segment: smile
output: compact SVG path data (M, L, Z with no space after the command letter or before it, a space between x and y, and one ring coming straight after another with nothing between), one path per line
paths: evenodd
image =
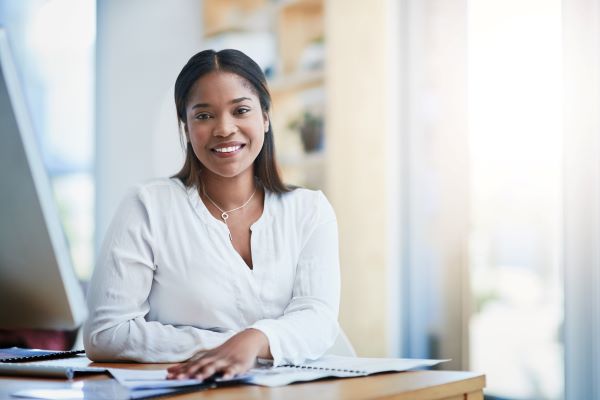
M233 153L241 149L243 146L242 144L238 144L240 145L236 145L227 147L222 147L211 149L214 151L218 153Z

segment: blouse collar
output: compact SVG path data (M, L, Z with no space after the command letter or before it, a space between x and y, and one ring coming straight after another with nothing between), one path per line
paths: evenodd
M195 186L186 187L178 178L172 178L178 185L186 191L190 204L200 219L206 223L221 227L225 225L225 223L215 218L210 212L200 197L198 190ZM269 190L264 189L265 197L264 195L263 211L260 217L250 227L251 231L254 231L262 227L270 217L270 211L273 194Z

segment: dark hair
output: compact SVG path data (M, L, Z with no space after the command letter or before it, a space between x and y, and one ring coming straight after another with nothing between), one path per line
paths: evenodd
M226 49L218 52L211 50L204 50L192 56L176 78L174 94L180 133L185 142L185 135L183 131L187 120L186 107L190 90L199 79L210 72L220 71L233 73L245 79L258 97L263 112L270 113L271 98L263 72L256 62L242 52L234 49ZM264 188L276 193L288 192L292 189L284 184L280 177L276 163L272 124L269 123L262 148L254 162L254 173ZM203 166L195 154L191 144L188 140L186 147L186 156L183 167L174 177L179 179L187 186L200 186L201 172Z

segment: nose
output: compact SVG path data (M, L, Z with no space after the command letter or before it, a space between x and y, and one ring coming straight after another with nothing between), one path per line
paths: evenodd
M213 135L216 136L226 137L236 132L237 128L234 119L229 116L222 116L218 118L213 130Z

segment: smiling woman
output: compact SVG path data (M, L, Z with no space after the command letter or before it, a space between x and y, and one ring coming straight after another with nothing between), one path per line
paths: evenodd
M214 174L221 177L234 177L241 173L253 174L251 166L262 148L265 133L268 132L269 122L267 114L261 110L259 99L244 83L243 78L232 73L220 72L213 72L199 79L190 92L186 116L185 133L187 141L191 144L195 155L206 168L206 174L205 179Z
M337 319L340 290L337 227L334 211L322 192L286 186L278 176L269 113L271 102L264 75L256 63L237 50L206 51L194 55L183 68L175 84L175 100L181 131L186 141L186 159L180 172L170 179L158 179L139 186L124 200L109 230L92 279L88 301L90 317L84 328L85 352L94 360L129 360L149 362L174 362L192 360L170 369L170 377L207 377L217 372L229 376L244 372L252 366L257 358L272 358L275 366L318 358L333 345L339 331Z
M201 96L209 96L221 89L218 85L223 85L235 93L236 89L240 95L231 94L230 101L235 101L231 106L237 105L237 115L253 110L252 115L264 118L263 143L254 163L254 175L270 190L276 193L284 193L290 189L282 183L275 160L274 142L272 129L269 119L271 100L264 75L258 65L243 53L235 50L223 50L217 53L211 50L206 50L192 57L182 70L175 84L175 100L180 126L186 137L187 147L184 166L176 176L187 185L200 183L199 172L202 168L202 161L195 152L188 129L198 125L192 123L195 116L197 122L211 117L215 110L206 110L212 105ZM232 120L224 119L222 114L217 120L221 124L230 124ZM210 87L199 84L201 79L207 80ZM237 103L244 101L252 103L242 107Z

